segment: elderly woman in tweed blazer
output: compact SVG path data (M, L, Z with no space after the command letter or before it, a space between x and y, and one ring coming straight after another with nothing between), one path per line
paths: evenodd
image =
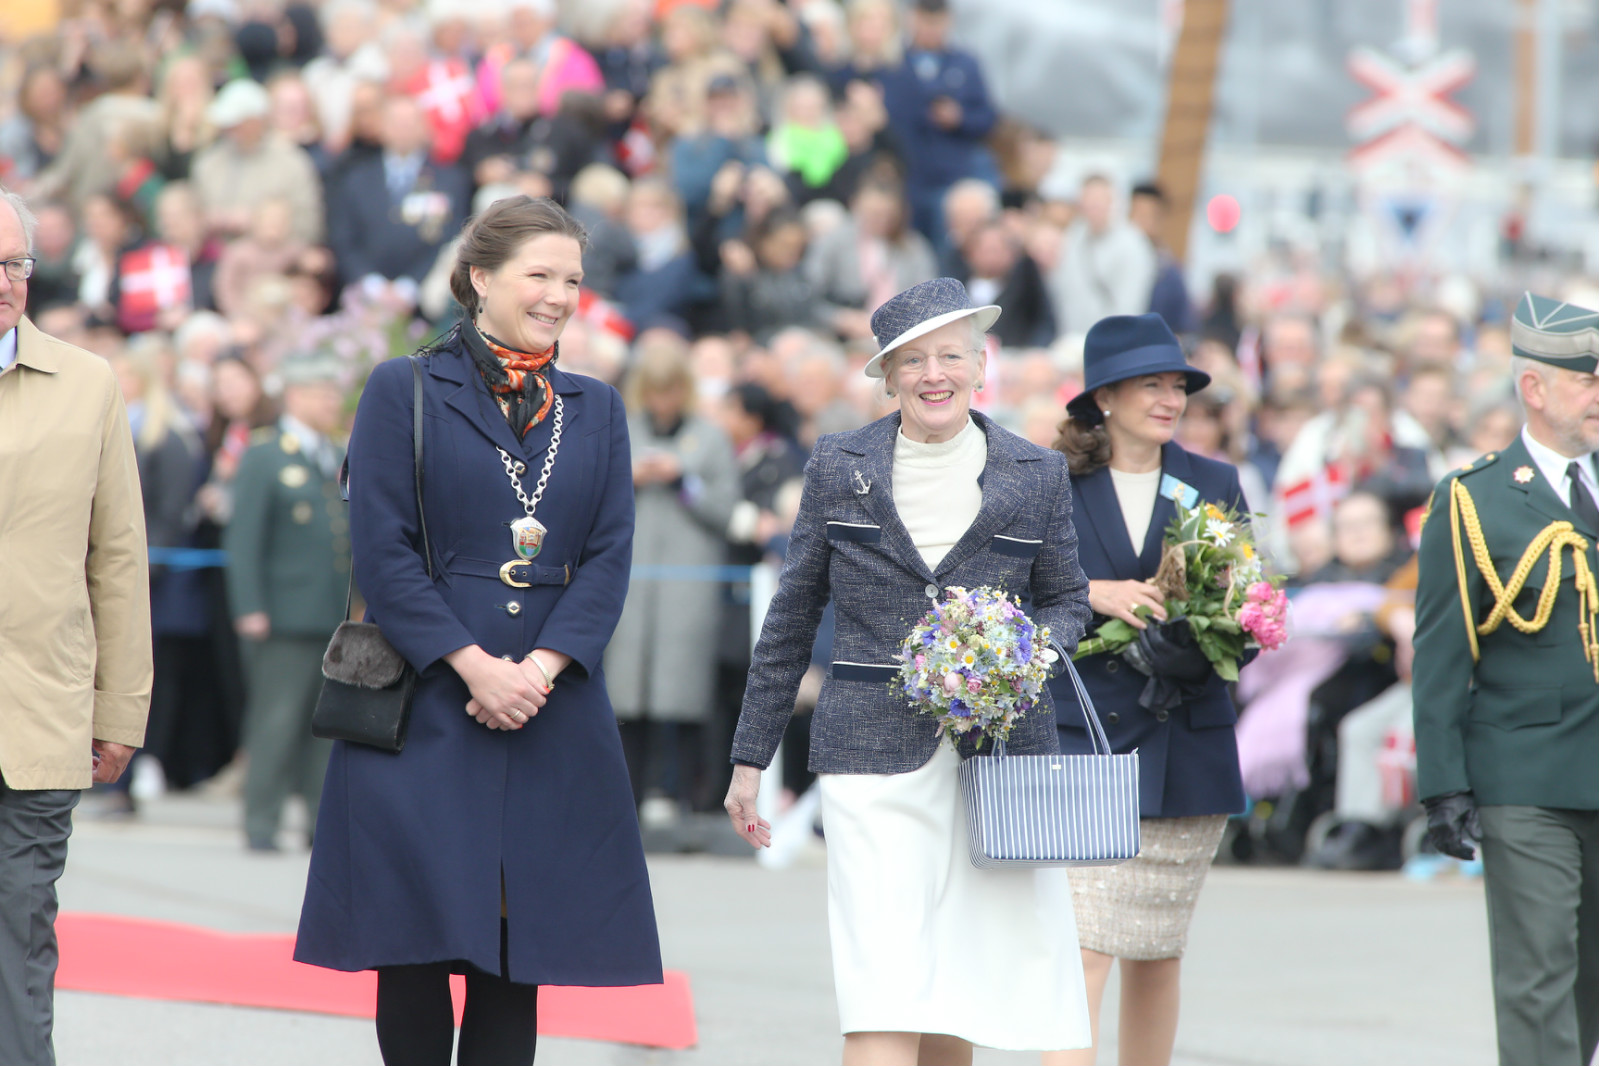
M1070 481L1063 457L1009 433L969 406L986 373L985 331L999 315L997 306L972 308L961 282L944 277L909 288L875 311L871 325L881 349L865 369L899 399L900 411L859 430L822 438L811 460L785 566L756 649L732 753L736 766L726 805L737 832L756 847L770 844L770 828L755 812L761 769L769 765L790 716L823 608L831 598L837 615L832 664L812 721L810 768L819 775L829 858L829 915L845 1064L971 1063L972 1045L1055 1053L1090 1043L1086 1001L1068 882L1062 869L985 871L973 868L967 855L957 781L959 761L974 754L969 740L956 750L896 690L896 655L905 634L950 587L998 586L1025 599L1036 622L1049 627L1063 654L1076 646L1088 620L1087 584L1077 560ZM1044 706L1019 723L1008 743L1014 753L1056 753L1054 708Z

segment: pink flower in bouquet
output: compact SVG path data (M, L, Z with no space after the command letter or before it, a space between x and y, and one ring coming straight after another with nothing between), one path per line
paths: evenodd
M922 654L915 655L915 665L918 670L924 669L926 665L926 656Z
M981 691L982 685L981 681L974 677L967 680L966 685L968 693L975 695Z
M963 680L959 674L952 671L944 675L943 684L946 693L952 695L960 691L963 686Z
M1252 585L1246 592L1246 602L1239 612L1238 624L1257 641L1263 650L1272 650L1281 646L1287 639L1286 619L1287 613L1287 597L1284 591L1274 588L1269 582L1261 581Z

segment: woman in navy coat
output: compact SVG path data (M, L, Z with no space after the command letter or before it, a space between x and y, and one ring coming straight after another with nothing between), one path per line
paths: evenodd
M533 1062L538 984L609 986L660 983L661 965L651 897L627 771L600 666L628 588L633 528L631 465L624 407L614 388L556 368L556 338L577 304L584 234L581 226L554 203L522 196L495 203L464 233L451 291L469 312L460 327L426 353L424 383L424 509L434 575L429 578L412 479L412 366L398 359L376 367L361 398L349 451L352 553L356 581L381 632L420 673L405 746L399 754L338 742L329 763L295 956L300 961L341 970L378 969L378 1040L387 1066L449 1066L453 1031L448 975L466 973L467 998L458 1063L507 1066Z
M1185 620L1167 624L1162 596L1150 582L1158 569L1165 529L1176 515L1176 503L1214 502L1248 514L1235 467L1188 452L1172 440L1189 394L1207 386L1210 376L1189 366L1176 339L1158 314L1104 318L1089 331L1085 344L1085 390L1071 401L1057 448L1066 454L1079 504L1073 513L1081 565L1090 582L1091 632L1112 616L1143 630L1140 644L1152 673L1143 673L1122 656L1096 654L1077 663L1115 752L1139 753L1142 850L1137 859L1119 866L1073 870L1071 876L1096 1046L1100 1000L1113 960L1122 962L1122 1061L1155 1064L1169 1063L1176 1033L1180 960L1195 903L1229 815L1245 807L1235 735L1237 715L1223 680L1195 645ZM1062 752L1087 754L1093 749L1068 687L1055 691ZM1148 623L1135 611L1146 606L1152 617Z

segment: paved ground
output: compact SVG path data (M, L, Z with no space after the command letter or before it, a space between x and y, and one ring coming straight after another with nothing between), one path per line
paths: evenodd
M1185 1005L1177 1052L1181 1066L1346 1066L1351 1063L1405 1063L1409 1066L1485 1066L1495 1060L1481 885L1452 878L1417 884L1395 875L1335 875L1292 870L1217 867L1201 901L1185 966ZM662 855L651 862L666 963L692 977L701 1039L698 1049L674 1053L574 1041L542 1041L540 1066L815 1066L839 1060L826 928L823 868L815 855L784 872L765 871L746 859ZM230 931L293 931L305 873L304 852L259 857L241 850L231 802L183 796L156 802L135 825L79 819L61 892L64 908L191 922ZM322 1066L379 1066L369 1022L292 1013L60 993L56 1042L61 1066ZM1036 1060L1034 1056L978 1052L979 1066L1007 1066ZM1113 1030L1116 1006L1112 998L1104 1015ZM1116 1062L1109 1048L1099 1061Z

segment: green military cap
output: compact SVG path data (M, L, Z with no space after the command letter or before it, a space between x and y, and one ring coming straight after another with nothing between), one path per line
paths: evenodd
M1593 373L1599 365L1599 312L1525 292L1516 309L1510 326L1510 336L1513 354L1580 372Z
M335 357L322 351L288 357L281 365L280 374L283 385L299 385L323 383L336 383L341 380L343 367Z

